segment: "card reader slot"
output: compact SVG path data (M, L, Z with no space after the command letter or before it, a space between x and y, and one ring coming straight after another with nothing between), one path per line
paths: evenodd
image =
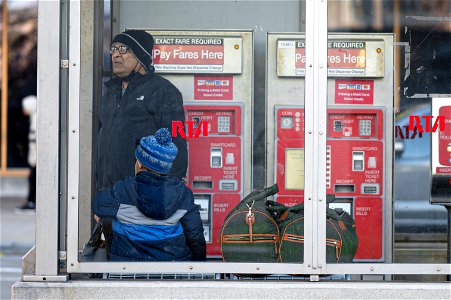
M335 184L334 187L335 192L338 193L353 193L355 190L355 186L353 185Z

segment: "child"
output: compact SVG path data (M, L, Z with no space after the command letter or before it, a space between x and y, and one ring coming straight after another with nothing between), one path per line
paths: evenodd
M92 207L96 218L113 218L113 237L110 252L110 260L117 261L206 261L206 244L203 232L203 227L199 212L199 206L195 205L192 192L178 179L167 175L177 154L177 148L173 143L168 129L162 128L153 136L143 137L136 149L135 176L119 181L110 189L99 193L92 199Z

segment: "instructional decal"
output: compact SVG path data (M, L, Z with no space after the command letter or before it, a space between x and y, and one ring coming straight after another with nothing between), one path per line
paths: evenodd
M374 80L335 80L335 104L373 104L374 100Z
M181 73L185 74L206 73L218 73L237 74L241 73L242 51L241 52L242 39L238 37L195 36L162 36L154 35L155 43L152 51L153 57L153 63L156 72L163 73Z
M194 100L233 100L233 76L194 76Z

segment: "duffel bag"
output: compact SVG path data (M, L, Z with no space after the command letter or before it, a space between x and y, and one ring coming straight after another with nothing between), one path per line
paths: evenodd
M333 209L327 208L326 219L326 261L329 263L349 263L353 261L357 248L358 242L355 223L351 216L343 210L339 209ZM277 209L279 217L278 222L280 229L279 261L287 263L303 263L304 245L304 203L287 208L285 212L279 206Z
M221 252L223 260L227 262L277 262L278 257L279 235L279 229L277 223L266 209L265 199L270 196L278 193L278 187L275 185L262 190L253 192L247 196L241 201L235 207L226 217L222 227L220 239L221 243Z
M327 262L351 263L356 253L358 245L358 239L356 229L356 225L354 220L347 212L340 208L331 209L329 207L328 210L327 215L330 222L331 226L327 226L327 237L333 245L335 243L341 242L341 252L339 247L335 247L336 249L336 261L332 261L332 253L326 257L331 257L330 262L328 259ZM334 235L336 238L334 241Z

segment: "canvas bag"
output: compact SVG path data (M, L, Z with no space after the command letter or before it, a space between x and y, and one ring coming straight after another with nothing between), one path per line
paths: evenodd
M327 208L326 215L326 263L351 263L357 250L358 242L355 221L348 213L341 209L335 209ZM278 222L280 229L279 262L294 263L303 263L304 245L304 203L286 209L284 212L278 211ZM270 207L269 210L275 210Z
M270 196L278 192L278 187L275 185L262 190L253 192L247 196L241 201L235 207L226 217L221 230L220 240L221 244L221 252L223 260L229 262L277 262L278 257L279 227L275 220L266 209L265 199Z

